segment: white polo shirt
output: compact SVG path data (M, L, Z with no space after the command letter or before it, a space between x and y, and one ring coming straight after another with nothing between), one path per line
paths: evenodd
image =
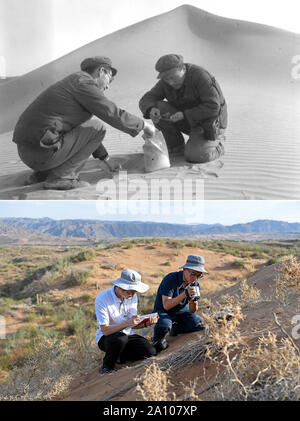
M103 335L100 325L112 325L121 323L130 318L134 315L137 315L137 306L138 300L136 292L133 297L129 299L124 299L122 302L116 295L114 289L114 285L112 288L103 291L96 297L95 302L95 308L98 328L96 336L96 342L98 343L100 339ZM125 334L129 335L133 335L132 329L129 327L122 330Z

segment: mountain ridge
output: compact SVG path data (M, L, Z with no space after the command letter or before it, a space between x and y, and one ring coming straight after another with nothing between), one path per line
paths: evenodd
M44 236L49 236L53 239L57 237L61 239L71 238L95 240L100 240L129 237L178 237L189 236L194 237L198 235L217 235L221 234L226 235L240 234L244 235L261 234L293 234L300 233L300 223L297 222L291 223L283 221L269 220L256 220L251 222L229 225L217 224L193 224L189 225L158 222L126 221L105 221L85 219L72 219L56 220L49 218L0 218L0 235L9 235L10 232L16 234L16 229L20 229L20 235L24 236L25 234L32 235L38 233Z

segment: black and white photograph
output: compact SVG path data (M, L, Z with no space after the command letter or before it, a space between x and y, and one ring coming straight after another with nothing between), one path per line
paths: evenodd
M48 0L1 0L1 33L0 135L1 155L0 199L55 200L59 199L148 200L167 199L188 200L282 200L299 199L300 191L300 117L300 42L297 1L263 1L191 1L189 5L173 0L150 1Z

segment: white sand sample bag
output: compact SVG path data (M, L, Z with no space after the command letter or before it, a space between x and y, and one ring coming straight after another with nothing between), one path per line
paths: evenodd
M151 172L159 170L170 167L170 163L168 151L166 143L164 137L160 131L156 131L156 133L153 137L149 137L143 136L145 143L143 147L144 153L145 172Z

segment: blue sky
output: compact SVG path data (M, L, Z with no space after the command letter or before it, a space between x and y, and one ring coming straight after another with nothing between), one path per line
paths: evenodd
M150 17L169 11L183 4L189 4L214 14L230 18L251 21L277 27L299 33L299 20L300 4L299 0L225 0L105 0L0 0L0 77L7 76L21 75L58 58L88 43L115 31Z
M226 225L249 222L259 219L270 219L291 222L300 222L300 201L204 201L198 202L180 201L174 203L153 201L58 201L0 201L0 217L22 217L35 218L48 217L54 219L84 219L142 221L153 221L171 223L204 223L209 224L220 223Z

